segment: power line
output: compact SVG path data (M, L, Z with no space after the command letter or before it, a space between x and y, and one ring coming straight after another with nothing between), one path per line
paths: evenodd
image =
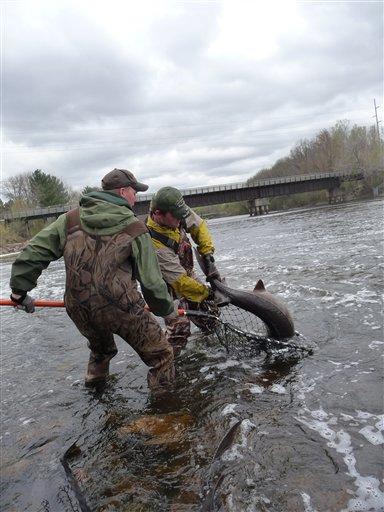
M207 126L218 127L232 125L237 125L240 123L248 121L251 122L250 114L242 116L236 116L236 118L230 121L207 121L206 119L196 122L188 123L183 120L182 124L182 128L188 128L209 127ZM118 127L82 127L70 128L66 131L72 133L91 132L96 130L103 132L111 132L132 131L136 133L139 131L147 130L148 126L125 126L123 125ZM251 114L262 120L266 114L268 121L272 120L281 121L294 119L298 120L308 118L313 119L314 115L313 112L297 114L291 114L288 116L269 116L266 112L261 114L255 113ZM316 116L319 118L333 114L349 117L352 112L343 110L329 110L317 113ZM181 128L177 125L177 121L172 121L171 124L155 124L156 130L163 130L169 128ZM31 121L32 126L30 128L11 130L11 134L17 134L28 133L32 129L36 129L36 121ZM353 113L366 112L366 109L356 109ZM153 126L153 122L149 122L149 126ZM128 116L119 116L120 119ZM64 129L61 133L65 133Z
M376 123L378 139L380 140L381 137L380 136L379 124L380 122L378 118L377 111L380 107L376 105L376 101L374 98L374 105L375 113L374 117L376 118Z

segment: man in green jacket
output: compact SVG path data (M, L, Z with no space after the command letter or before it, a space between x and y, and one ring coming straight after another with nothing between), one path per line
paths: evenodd
M132 210L138 191L146 191L149 186L138 182L130 171L115 168L102 179L102 191L89 193L81 197L79 207L63 215L36 235L24 249L12 265L10 285L12 290L11 299L28 313L34 312L34 300L26 293L34 288L41 273L51 262L64 256L66 271L65 305L68 314L87 341L91 351L85 381L86 385L92 385L105 380L109 373L109 361L118 353L113 334L118 334L136 351L146 365L151 368L148 374L148 383L151 388L169 382L174 378L173 351L156 319L144 307L146 302L153 313L168 320L176 317L173 301L163 280L149 234L144 224L136 218ZM140 282L143 296L138 292L136 279Z

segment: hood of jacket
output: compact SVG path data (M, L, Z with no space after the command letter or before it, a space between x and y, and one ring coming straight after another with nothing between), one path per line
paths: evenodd
M130 205L124 198L112 192L100 191L98 192L91 192L81 197L80 202L80 218L83 229L87 232L91 234L108 235L112 235L119 232L136 219Z

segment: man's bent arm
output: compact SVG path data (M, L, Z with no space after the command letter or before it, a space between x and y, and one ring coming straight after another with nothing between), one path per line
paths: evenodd
M204 220L191 209L191 212L185 220L186 228L191 235L194 241L197 245L198 250L201 255L213 254L214 250L214 246L212 238L205 220Z
M170 285L178 297L183 297L194 302L201 302L209 297L209 288L192 277L188 276L181 264L178 255L171 249L164 246L161 248L156 248L157 257L164 280Z
M48 266L50 262L59 259L63 254L63 250L65 242L65 235L66 217L64 213L55 221L41 230L27 245L16 259L12 266L10 284L11 289L16 293L20 291L28 292L36 287L37 281L43 270Z

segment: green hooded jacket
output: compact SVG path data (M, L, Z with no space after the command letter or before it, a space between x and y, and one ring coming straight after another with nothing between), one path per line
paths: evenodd
M62 256L66 240L66 214L63 214L52 223L40 231L28 244L14 262L12 266L10 285L13 292L17 293L30 291L37 285L37 281L43 270L48 267L49 263L58 259ZM92 192L80 198L80 217L82 229L92 235L113 235L121 231L128 225L137 220L126 200L112 192L101 192ZM140 283L143 295L152 312L159 316L165 316L171 313L175 307L168 292L166 283L162 279L161 273L149 233L145 233L136 237L132 242L132 262L134 275Z

